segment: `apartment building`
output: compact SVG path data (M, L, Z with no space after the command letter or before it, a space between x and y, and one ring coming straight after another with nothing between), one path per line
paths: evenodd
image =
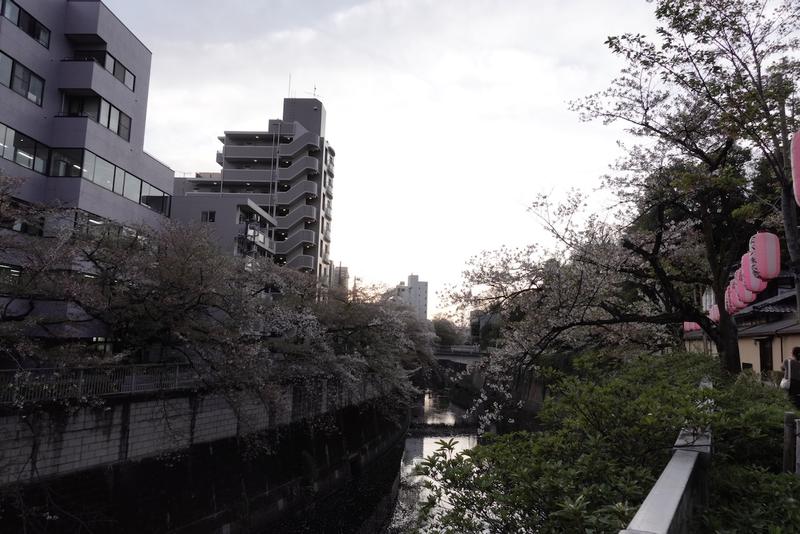
M418 275L412 274L408 276L408 283L402 282L393 290L394 297L403 302L413 309L420 320L427 320L428 283L425 281L420 281Z
M170 214L174 172L143 150L151 59L151 51L99 0L1 0L0 25L0 172L23 180L18 196L21 200L82 210L91 224L102 224L111 221L122 226L143 224L158 227Z
M175 196L173 197L172 218L183 222L207 224L222 253L237 256L274 258L275 252L274 232L276 225L276 219L257 204L258 197L253 194L254 200L246 193L203 192L194 190L194 184L197 180L215 185L221 182L221 173L197 173L192 177L179 177L175 179Z
M278 264L315 274L323 285L329 285L333 273L330 258L330 239L335 153L325 138L326 113L323 104L316 98L286 98L283 104L283 118L270 120L266 131L226 131L219 139L224 145L217 155L217 163L222 166L221 173L203 173L178 181L180 196L176 195L174 217L186 221L204 221L216 226L225 246L229 246L231 235L242 235L242 221L234 210L223 206L242 206L250 202L260 209L266 235L274 240L274 259ZM214 221L208 221L208 214L214 211ZM218 215L223 209L226 215L222 218Z

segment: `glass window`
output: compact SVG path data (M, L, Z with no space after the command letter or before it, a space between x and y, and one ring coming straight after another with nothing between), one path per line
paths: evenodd
M126 173L125 179L124 192L125 197L138 203L140 199L141 180L133 175Z
M131 140L130 139L130 135L131 121L130 117L120 111L119 122L119 128L118 135L127 141Z
M123 194L125 178L125 171L118 167L115 170L115 175L113 191L121 196Z
M0 157L3 157L3 155L6 145L5 139L7 127L1 123L0 124Z
M8 160L13 160L14 154L14 138L16 134L15 130L7 127L4 142L3 141L4 149L2 154L2 157Z
M34 161L34 169L35 171L43 174L47 174L47 163L49 160L50 149L45 146L37 142L35 158Z
M141 203L160 213L164 213L164 193L155 187L149 184L143 183L142 199Z
M125 75L125 68L122 64L117 61L114 68L113 73L114 76L120 81L124 83Z
M115 59L110 54L106 54L105 59L105 67L108 71L113 73L114 72L115 64Z
M82 175L84 179L93 180L95 169L96 156L91 152L85 150L83 161L83 170Z
M115 170L115 166L107 161L99 157L96 157L94 177L93 181L97 184L109 190L113 190Z
M108 128L117 134L119 126L119 121L120 113L118 109L112 106L110 108Z
M17 133L14 140L15 148L15 155L14 159L15 163L27 168L32 169L34 160L35 150L35 141L27 136Z
M133 91L135 88L135 77L131 72L126 69L125 74L124 84L130 89Z
M0 84L10 87L11 81L11 76L13 64L13 60L5 54L0 53Z
M39 23L35 32L34 37L38 42L47 48L49 48L50 35L50 31Z
M43 96L43 92L44 84L43 80L38 76L31 73L30 76L30 82L27 94L27 98L36 104L41 105Z
M11 88L16 92L24 96L27 96L29 84L30 84L30 71L20 64L15 62L13 70Z
M19 14L20 10L18 6L11 0L7 0L4 5L3 16L10 20L17 26L19 19Z
M107 128L109 123L109 118L110 104L105 100L101 98L100 104L100 108L99 123Z
M99 97L85 97L82 104L82 111L86 116L95 121L98 121L99 115L100 101Z
M51 151L51 164L50 166L51 176L70 177L80 177L82 173L82 149L55 149Z

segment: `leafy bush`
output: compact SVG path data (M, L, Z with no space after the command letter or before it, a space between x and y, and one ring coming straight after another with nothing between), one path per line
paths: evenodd
M487 438L484 444L463 453L455 453L452 442L440 442L441 448L420 465L419 471L428 477L428 497L422 513L426 532L617 532L626 526L670 458L671 448L681 428L713 429L715 451L712 480L712 512L697 528L710 531L745 526L740 532L766 531L759 526L769 524L769 516L783 511L794 518L793 479L770 473L780 468L783 412L788 406L783 393L745 374L736 378L723 376L716 361L701 355L677 353L665 355L616 358L603 355L576 360L575 375L561 379L540 414L545 430L535 433L523 432ZM751 513L748 509L760 506L759 499L771 491L781 491L786 500L773 497L769 505ZM697 387L705 379L711 379L713 388ZM724 512L727 506L737 506L737 514ZM732 473L733 482L725 482L725 473ZM747 483L749 488L738 488L736 483ZM790 524L776 518L775 525Z

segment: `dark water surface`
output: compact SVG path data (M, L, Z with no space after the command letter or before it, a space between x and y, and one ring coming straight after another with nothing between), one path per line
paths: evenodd
M464 410L452 404L446 394L428 391L425 395L421 412L418 412L412 420L415 427L413 434L406 439L404 452L400 468L400 483L397 500L390 524L385 534L400 534L411 531L414 524L426 491L422 486L423 477L414 475L414 469L425 457L430 455L438 449L437 441L452 439L457 442L456 451L468 450L477 444L477 433L467 426L464 417ZM425 425L431 425L428 429Z

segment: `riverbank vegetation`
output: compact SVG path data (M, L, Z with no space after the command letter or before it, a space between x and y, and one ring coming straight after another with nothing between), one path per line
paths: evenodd
M420 473L428 476L428 495L420 532L487 532L550 533L573 532L616 533L626 526L670 458L671 449L681 429L710 430L713 437L709 511L699 519L692 532L792 532L800 518L800 479L790 474L781 474L783 413L789 406L782 391L764 384L751 373L733 377L721 371L715 361L703 355L681 353L629 356L610 353L589 353L576 359L574 373L559 377L540 415L544 430L534 433L523 432L488 437L485 443L469 451L454 454L452 442L442 441L440 449L420 466ZM713 387L698 387L704 380L711 380Z
M123 227L74 209L46 208L14 201L14 190L22 183L5 177L0 182L0 368L10 372L37 369L110 368L123 365L182 364L194 370L204 390L233 395L243 391L259 394L271 383L292 383L314 389L319 380L332 380L345 390L360 391L365 381L396 399L408 400L415 391L409 380L409 373L430 366L432 332L411 310L385 299L379 289L362 288L357 293L323 287L314 276L273 264L272 259L224 254L208 225L188 225L165 221L161 228ZM36 372L26 386L35 387ZM16 403L23 406L27 401L20 396Z

